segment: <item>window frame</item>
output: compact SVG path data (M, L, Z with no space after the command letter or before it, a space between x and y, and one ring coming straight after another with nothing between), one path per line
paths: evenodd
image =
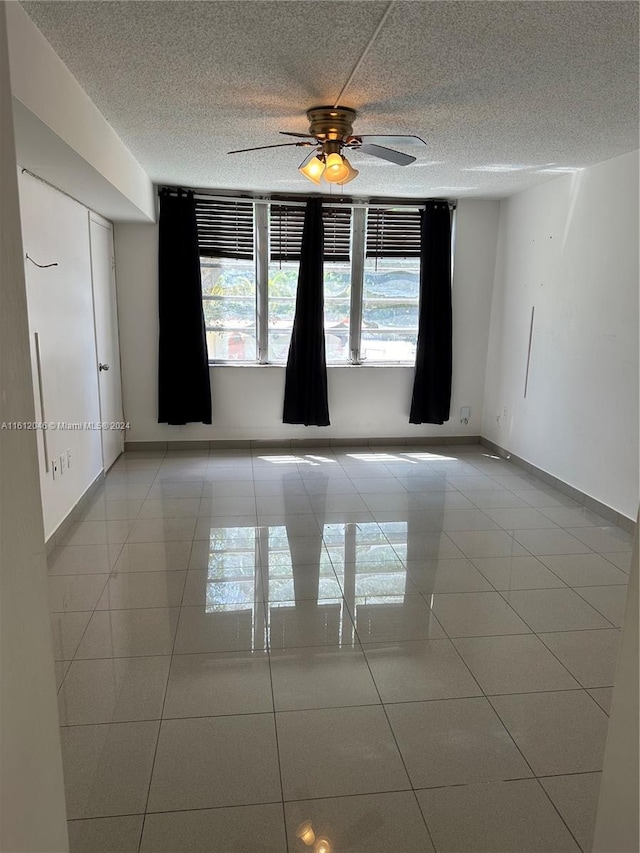
M351 203L337 203L332 199L323 199L323 204L348 207L351 211L350 266L351 270L348 345L348 358L343 362L328 362L326 367L411 367L415 363L410 360L370 360L362 357L362 326L364 307L364 280L367 257L367 209L422 208L424 202L417 200L392 200L369 203L365 200L355 200ZM304 205L304 200L285 200L262 198L246 198L242 200L253 204L254 246L253 259L255 274L256 358L245 361L226 359L208 359L209 366L238 367L268 366L285 367L286 361L269 360L269 267L271 262L269 233L271 204L298 206ZM453 290L457 205L456 201L448 201L451 213L451 285ZM225 258L215 259L201 256L201 267L214 261L224 262ZM235 201L234 197L229 197L229 202Z

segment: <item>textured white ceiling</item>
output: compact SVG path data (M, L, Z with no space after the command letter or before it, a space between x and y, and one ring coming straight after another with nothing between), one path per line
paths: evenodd
M424 137L429 147L405 149L419 160L403 168L359 153L350 158L361 174L347 189L351 195L401 196L502 197L563 172L600 162L638 147L638 4L634 2L482 2L397 0L340 102L358 110L355 133L412 133ZM270 192L307 192L314 187L296 171L307 150L291 148L227 156L227 150L282 142L278 130L307 131L306 108L334 102L374 33L389 3L374 0L327 2L323 0L233 0L94 2L40 0L22 5L154 181L161 183Z

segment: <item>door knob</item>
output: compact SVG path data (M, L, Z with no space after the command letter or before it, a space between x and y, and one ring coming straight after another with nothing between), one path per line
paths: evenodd
M102 371L108 371L109 369L109 365L105 363L99 363L99 370Z

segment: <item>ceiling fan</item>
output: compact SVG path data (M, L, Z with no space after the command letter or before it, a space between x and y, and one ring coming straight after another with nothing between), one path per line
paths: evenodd
M354 109L338 106L321 106L308 109L309 130L308 134L280 131L284 135L298 138L302 141L260 146L227 152L233 154L280 147L310 147L314 149L300 165L299 170L305 177L318 185L323 177L327 182L343 185L353 180L359 173L349 162L342 152L346 149L357 151L403 166L413 163L417 158L385 146L389 145L426 145L424 140L414 135L354 135L352 126L357 114Z

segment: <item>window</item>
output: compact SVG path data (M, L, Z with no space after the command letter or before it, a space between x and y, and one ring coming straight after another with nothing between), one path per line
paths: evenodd
M255 361L257 352L257 343L255 301L255 275L253 263L239 260L226 259L218 261L202 258L201 263L202 287L205 322L209 360L214 361Z
M351 303L351 267L349 261L324 261L324 316L326 357L327 363L349 363L349 356Z
M270 246L268 276L269 362L286 362L295 312L296 293L305 209L302 205L295 206L270 204L269 241ZM347 363L349 356L349 322L351 306L351 276L350 253L351 231L351 209L324 206L323 211L324 237L324 298L326 357L328 363Z
M304 217L304 208L272 204L269 211L269 255L268 278L268 350L269 362L286 362L294 319L299 261Z
M203 198L196 201L201 261L202 289L209 361L227 363L286 363L295 313L297 283L305 208L303 203L223 200ZM411 364L415 361L419 306L421 224L420 209L406 205L391 207L338 205L324 202L323 211L324 233L324 319L327 364L394 363Z
M418 325L421 233L420 212L416 209L374 209L367 212L367 225L363 288L361 350L362 360L381 362L415 361Z
M196 215L201 263L202 293L209 361L254 362L257 356L256 300L256 284L254 254L254 211L252 202L224 202L200 198L196 203Z

